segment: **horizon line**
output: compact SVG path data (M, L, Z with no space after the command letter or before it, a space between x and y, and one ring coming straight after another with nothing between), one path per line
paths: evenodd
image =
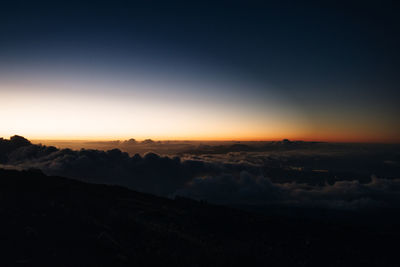
M115 138L105 137L81 137L59 138L38 138L26 136L19 134L9 136L8 138L0 135L0 138L9 139L13 136L17 135L25 138L30 141L37 142L106 142L112 142L119 141L121 142L133 139L139 142L141 142L149 139L156 142L162 141L185 142L273 142L286 140L295 141L311 142L328 143L345 143L352 144L350 143L369 144L400 144L400 140L390 140L375 139L361 138L358 140L355 138L347 138L349 139L341 138L336 139L330 138L290 138L286 137L278 138L236 138L238 139L230 138L162 138L153 138L149 137L145 138L141 137L140 138L128 137Z
M281 141L288 140L292 142L313 142L320 143L353 144L400 144L400 141L378 141L374 140L366 141L344 140L309 139L291 139L287 138L267 139L164 139L142 138L138 139L134 138L122 139L103 139L99 138L93 139L40 139L32 138L34 139L26 138L30 141L35 142L41 141L54 142L118 142L116 141L122 142L130 140L128 139L133 139L139 143L140 143L146 140L151 140L155 142L167 142L165 141L174 142L276 142Z

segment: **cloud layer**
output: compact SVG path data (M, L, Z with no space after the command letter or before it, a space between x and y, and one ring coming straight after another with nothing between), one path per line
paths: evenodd
M236 176L226 174L212 177L196 178L189 182L185 188L177 191L177 195L195 198L201 200L207 200L215 203L226 204L242 204L257 205L274 204L294 206L323 207L346 209L352 209L398 205L400 202L400 179L381 179L374 177L367 183L361 183L357 180L347 181L337 181L332 184L316 185L300 184L295 182L289 183L274 183L268 178L261 176L255 176L245 171Z
M375 164L375 169L379 172L380 164L390 171L388 177L378 178L370 174L370 168L357 168L359 172L351 172L352 168L343 163L352 157L355 167L361 161L372 157L355 156L350 153L339 156L303 153L301 151L280 153L264 152L250 152L246 151L221 154L184 155L180 157L164 157L154 153L148 153L142 156L136 154L132 156L117 149L105 151L99 150L85 150L58 149L50 146L34 145L22 137L14 136L10 140L0 139L0 162L3 167L22 168L37 168L50 175L59 175L96 183L116 184L126 186L135 190L166 196L174 196L178 195L223 204L274 205L283 205L351 209L390 206L398 206L400 202L400 179L391 176L398 174L399 168L396 159L383 161L387 157L380 158L377 166L372 160L369 167ZM327 169L316 169L312 167L322 167Z

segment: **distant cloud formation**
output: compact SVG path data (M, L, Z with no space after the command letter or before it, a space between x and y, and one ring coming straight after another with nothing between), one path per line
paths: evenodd
M13 136L9 140L0 138L0 167L17 168L37 168L50 175L59 175L95 183L115 184L125 186L135 190L166 196L182 196L222 204L277 205L324 207L343 209L352 209L391 206L400 206L400 187L399 166L396 157L388 159L387 153L373 157L368 154L355 157L350 150L338 156L333 152L327 155L320 152L315 154L302 151L255 152L243 151L215 154L189 154L167 157L150 152L143 155L136 154L132 156L117 149L106 150L108 151L83 149L79 150L59 149L51 146L35 145L21 136ZM380 174L385 174L384 178L371 176L371 166ZM328 169L319 170L315 167ZM130 143L136 142L130 139ZM234 148L240 150L239 146Z
M136 190L162 195L167 195L173 192L196 176L205 172L210 173L218 172L215 166L205 162L200 161L188 160L182 162L179 157L162 157L154 153L148 153L143 156L137 154L131 157L126 153L116 149L105 151L80 149L82 150L60 149L51 146L33 145L27 140L21 137L13 137L9 140L1 139L0 144L1 164L22 168L36 168L41 170L50 175L57 175L69 177L96 183L116 184L126 186Z
M175 193L178 195L195 198L199 200L207 200L214 203L225 204L247 204L252 205L275 204L295 206L322 207L345 209L354 209L387 206L393 204L400 205L400 179L380 179L373 176L370 182L363 184L356 180L350 181L338 181L331 185L327 184L320 186L301 184L295 182L282 184L276 183L272 183L270 179L260 176L254 176L244 171L237 176L229 175L223 175L212 177L196 178L186 185L185 189L179 190Z

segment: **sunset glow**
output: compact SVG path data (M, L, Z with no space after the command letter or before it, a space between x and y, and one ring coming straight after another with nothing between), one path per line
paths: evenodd
M216 140L270 140L293 139L341 142L377 142L381 143L400 142L400 133L397 77L391 62L395 62L397 47L394 42L385 42L396 47L384 47L379 38L371 39L377 32L364 33L362 25L332 20L329 15L313 18L318 12L308 14L292 14L292 9L285 10L289 18L300 16L304 23L288 28L277 18L256 12L251 18L236 19L242 8L234 7L227 19L229 27L215 16L198 20L181 14L188 24L175 22L175 15L165 14L161 17L137 18L141 23L124 13L115 17L109 31L105 30L108 23L100 14L93 14L94 25L85 16L77 15L82 21L74 21L70 15L55 23L70 31L54 31L47 19L35 15L31 20L39 22L19 29L17 17L9 17L8 32L21 32L22 40L7 34L0 51L0 138L17 134L36 139L83 139L110 140L130 138L145 139ZM336 25L337 30L315 28L316 33L311 35L314 25ZM165 20L171 24L165 29L150 26ZM393 51L392 56L388 58L379 51ZM204 12L212 12L206 6ZM299 32L298 27L308 29Z
M256 92L253 88L246 88L248 95L233 90L225 95L220 94L216 91L207 91L206 85L197 84L198 89L187 92L182 84L171 89L161 85L127 80L110 89L112 84L66 82L61 80L48 82L33 80L3 82L0 86L1 97L0 102L1 125L0 135L6 137L18 133L34 139L85 139L108 140L136 138L141 139L150 138L160 140L278 140L284 138L310 140L347 142L359 141L364 142L398 142L397 129L389 126L384 128L384 121L368 120L348 123L349 116L357 116L352 114L332 116L326 121L318 122L322 113L308 114L301 107L290 104L289 99L278 97L271 91L271 98ZM223 84L227 89L231 85ZM197 93L204 91L204 95Z
M400 9L395 1L198 1L17 0L2 1L0 9L0 219L0 266L219 266L400 266L397 245L400 241L400 74Z

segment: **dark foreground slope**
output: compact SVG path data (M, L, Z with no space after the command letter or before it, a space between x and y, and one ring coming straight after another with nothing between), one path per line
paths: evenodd
M301 220L294 217L260 215L185 199L171 200L131 191L122 187L90 184L59 177L48 177L39 172L0 170L0 266L141 266L145 265L202 266L258 266L262 265L277 266L398 266L397 250L400 239L397 228L386 229L373 226L362 226L331 223L327 220Z

